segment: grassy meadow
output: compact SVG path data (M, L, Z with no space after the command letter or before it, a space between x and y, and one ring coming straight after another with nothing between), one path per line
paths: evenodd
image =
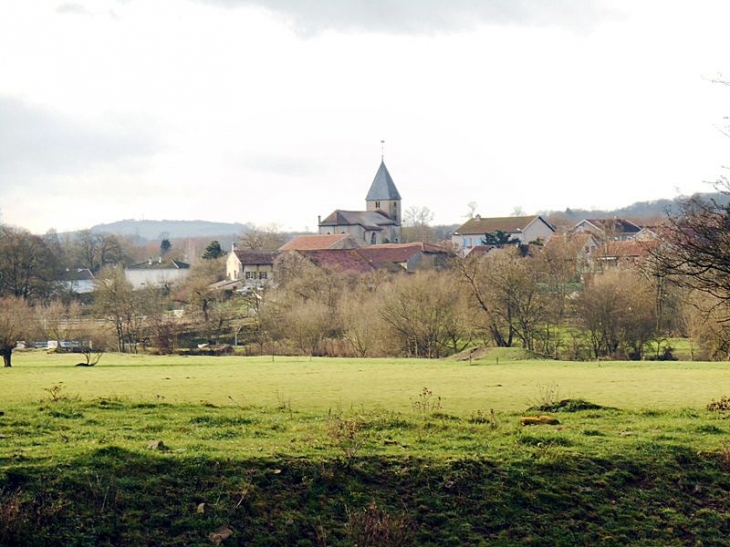
M75 367L79 356L18 351L12 368L0 372L0 545L583 545L730 545L730 410L707 410L708 403L730 393L730 367L724 363L650 362L563 362L514 359L520 352L495 351L476 361L207 357L105 355L95 368ZM522 425L527 417L547 416L551 424ZM565 399L581 403L570 408L555 404ZM527 408L552 404L550 411Z
M274 406L285 400L298 411L318 411L334 409L382 409L403 412L411 411L413 401L425 387L441 397L443 411L459 415L481 410L515 412L524 410L548 391L562 398L579 397L601 405L629 410L702 408L711 400L730 393L730 365L726 363L686 362L570 362L510 359L511 351L493 351L487 358L473 361L406 359L333 359L297 357L195 357L106 354L96 368L74 367L80 358L72 354L47 354L43 352L15 352L13 369L0 369L0 405L37 401L47 395L45 389L61 384L64 395L85 399L118 397L139 401L164 401L170 403L199 403Z

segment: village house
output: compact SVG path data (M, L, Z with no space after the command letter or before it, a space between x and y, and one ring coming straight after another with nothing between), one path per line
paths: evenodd
M571 233L587 232L593 234L598 240L605 240L624 241L633 239L641 232L642 228L629 220L613 217L615 218L597 219L586 219L582 220L571 229Z
M228 255L226 262L226 276L229 281L243 281L244 286L255 287L271 282L274 262L280 251L261 251L239 250L233 248Z
M147 261L126 267L125 272L125 279L130 282L135 290L147 287L162 288L170 285L187 277L189 273L190 265L186 263L176 260L166 260L161 257L157 259L148 259Z
M555 232L553 226L539 215L492 218L483 218L477 215L458 228L452 235L452 243L459 248L468 250L474 247L487 245L545 243L552 237Z
M366 211L356 211L336 210L324 219L319 218L318 225L319 234L350 234L360 245L370 245L386 243L399 243L401 239L401 197L382 159L381 163L366 197Z

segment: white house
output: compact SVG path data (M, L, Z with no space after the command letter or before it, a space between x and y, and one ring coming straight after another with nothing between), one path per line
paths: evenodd
M227 279L231 281L243 280L245 285L250 286L260 286L272 281L273 268L274 262L279 253L278 251L241 251L234 249L228 255L226 263L226 271Z
M147 287L153 287L160 288L171 285L176 282L187 277L190 268L189 264L175 260L163 260L161 257L157 259L149 259L148 261L128 266L125 270L125 278L132 284L134 289L139 289Z
M452 235L452 244L465 249L484 245L503 244L527 244L537 242L545 243L552 237L555 231L551 224L538 215L530 216L521 216L494 218L483 218L477 215L458 228Z
M576 224L571 230L572 233L585 232L591 233L598 239L602 240L625 241L633 239L642 231L641 227L628 220L613 217L615 218L595 219L585 219Z

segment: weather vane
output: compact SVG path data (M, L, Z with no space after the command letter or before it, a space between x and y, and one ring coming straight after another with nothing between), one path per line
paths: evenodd
M384 145L385 141L383 140L381 140L381 161L384 161Z

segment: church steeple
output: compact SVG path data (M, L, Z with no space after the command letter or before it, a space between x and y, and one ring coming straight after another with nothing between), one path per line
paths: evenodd
M366 209L370 212L377 212L385 216L395 222L392 233L387 239L392 243L400 242L401 212L401 197L389 172L382 158L381 163L366 197Z
M381 158L381 163L366 197L366 202L375 201L383 201L396 200L400 201L401 197L383 160Z

